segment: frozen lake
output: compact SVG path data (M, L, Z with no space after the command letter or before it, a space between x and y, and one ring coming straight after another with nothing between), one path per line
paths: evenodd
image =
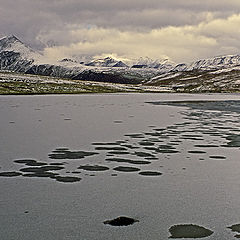
M174 94L105 94L103 95L58 95L36 96L0 96L0 190L0 240L7 240L111 240L167 239L171 235L169 230L172 226L182 224L192 224L205 227L213 232L207 239L225 240L234 239L237 234L227 227L240 223L240 161L239 157L240 139L240 95L210 94L202 95ZM106 225L104 221L114 219L120 216L126 216L140 221L132 225L121 227Z

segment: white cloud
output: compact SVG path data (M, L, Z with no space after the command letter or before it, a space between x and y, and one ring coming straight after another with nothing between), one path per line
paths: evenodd
M122 31L115 28L88 27L74 25L73 27L68 26L68 30L64 33L67 39L73 39L76 41L72 43L45 49L45 55L52 59L57 57L62 58L67 56L84 54L95 55L102 55L113 54L125 58L137 58L141 56L148 56L154 59L167 57L172 60L178 62L186 61L187 62L201 58L210 57L215 55L239 53L240 45L239 41L240 31L240 15L235 14L225 19L216 19L209 13L206 20L197 25L175 26L163 27L141 32L132 30L128 30Z

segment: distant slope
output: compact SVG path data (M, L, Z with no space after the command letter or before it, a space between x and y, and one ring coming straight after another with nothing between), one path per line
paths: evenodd
M213 92L240 92L240 69L232 67L232 68L223 70L205 71L201 70L197 70L178 72L172 73L174 72L166 73L151 79L147 84L152 86L165 87L171 89L176 92L190 92L194 93Z

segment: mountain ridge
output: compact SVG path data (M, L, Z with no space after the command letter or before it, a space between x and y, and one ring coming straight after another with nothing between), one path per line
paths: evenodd
M240 55L225 55L202 59L193 62L189 64L183 63L172 63L169 59L153 60L147 57L142 57L134 61L132 65L128 65L123 61L110 56L85 61L79 61L76 59L66 58L59 61L55 64L51 64L46 61L41 64L39 60L44 56L21 41L15 35L11 35L0 39L0 70L4 70L23 73L41 75L79 80L92 80L94 81L133 84L138 84L161 85L167 81L173 83L174 80L181 81L186 83L186 77L192 79L201 79L201 75L208 76L207 78L223 75L229 74L233 71L240 72Z

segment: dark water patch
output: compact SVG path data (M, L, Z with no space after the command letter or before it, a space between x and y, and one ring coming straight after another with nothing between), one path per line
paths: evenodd
M43 166L47 165L47 163L41 162L37 162L33 163L29 163L25 164L27 166Z
M36 173L43 172L52 171L56 171L64 169L64 167L58 166L45 166L41 167L35 167L23 168L18 171L25 172L32 172Z
M203 148L213 148L220 147L218 145L214 145L208 144L210 145L205 145L197 144L199 145L194 145L194 147Z
M10 171L12 172L0 172L0 177L15 177L23 175L22 174L18 172Z
M213 155L211 156L209 156L209 158L219 160L223 160L227 158L225 156Z
M180 137L180 139L191 140L196 141L200 141L205 140L203 138L189 137Z
M240 224L235 224L229 227L228 228L230 229L234 232L240 233ZM234 237L238 236L240 235L237 235Z
M78 151L62 150L57 149L53 151L54 152L48 155L50 159L80 159L91 156L98 154L100 153L94 152Z
M143 152L134 152L133 155L137 155L136 156L145 158L148 157L155 157L155 156L149 153Z
M230 141L224 146L227 147L240 147L240 135L230 134L232 135L227 136L226 139L226 140Z
M165 131L167 129L161 128L156 128L152 130L156 131Z
M104 224L107 224L113 226L128 226L133 224L137 222L138 222L140 221L132 218L131 218L123 216L121 216L117 218L112 220L108 220L104 221Z
M121 151L128 150L126 148L122 147L95 147L95 150L112 151Z
M158 148L161 149L174 149L176 148L171 145L158 145Z
M56 166L53 165L49 166L45 166L41 167L41 170L46 171L58 171L64 169L64 167L60 166Z
M121 144L128 142L128 140L117 140L116 143Z
M153 171L143 171L138 173L141 175L146 176L159 176L163 174L161 172Z
M239 129L232 129L233 132L238 132L239 134Z
M106 161L115 162L127 163L131 164L142 165L150 164L152 162L139 160L134 160L122 158L109 158L107 159L106 160Z
M180 225L175 225L171 227L170 227L169 231L171 235L169 238L204 238L212 235L214 232L201 226L190 224L184 224Z
M144 138L144 135L140 133L138 134L139 133L135 134L127 134L123 135L131 138Z
M72 171L73 174L81 174L81 172L79 171Z
M198 117L193 119L199 119L200 116L202 119L202 114L204 113L201 112L192 112L187 115L189 116L196 117Z
M167 155L167 153L171 154L180 152L176 150L175 147L174 147L171 145L160 145L156 148L150 147L146 147L143 149L149 150L156 151L154 152L161 153L166 153Z
M159 158L157 157L147 157L144 159L149 160L159 160Z
M18 160L14 160L15 163L23 164L34 163L36 162L36 160L30 159L20 159Z
M57 173L49 172L45 171L47 172L42 171L44 172L39 171L41 172L29 173L28 173L21 175L24 177L31 177L36 178L34 177L41 178L52 178L58 175Z
M78 177L64 176L55 176L53 177L56 181L64 183L71 183L78 182L82 179Z
M43 172L45 171L40 168L42 167L31 167L27 168L23 168L18 171L25 172L29 172L34 173Z
M191 150L189 151L188 152L188 153L195 154L205 154L206 152L205 151Z
M37 162L36 160L32 159L21 159L17 160L14 160L15 163L24 164L27 166L42 166L47 165L47 163L41 162Z
M90 165L92 166L88 165L86 165L78 167L78 169L82 169L88 171L105 171L109 170L109 168L105 166L95 165Z
M150 141L143 141L139 142L139 145L144 146L151 146L156 145L152 142Z
M139 168L131 167L121 166L119 166L115 168L112 170L123 172L136 172L141 170Z
M108 152L109 154L116 155L125 155L130 154L130 152L122 151L112 151Z
M118 124L123 123L123 121L117 120L115 120L114 123Z

